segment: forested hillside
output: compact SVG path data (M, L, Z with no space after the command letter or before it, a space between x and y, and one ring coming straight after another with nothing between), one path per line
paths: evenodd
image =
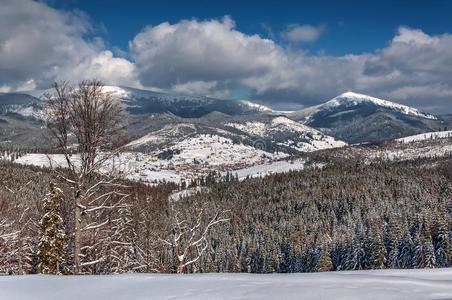
M121 191L129 195L116 209L93 211L85 217L87 230L83 232L82 249L82 274L100 274L130 272L176 272L178 267L177 248L189 242L189 238L179 244L170 242L177 237L178 224L189 224L188 228L204 227L220 212L224 213L227 221L212 227L203 241L205 248L200 259L185 267L184 272L304 272L392 268L427 268L452 266L452 158L422 159L403 162L375 162L368 164L353 160L332 163L321 168L310 167L305 170L237 181L229 176L219 182L208 181L209 187L194 195L169 201L168 196L176 187L172 185L149 186L125 181ZM39 223L43 213L42 200L47 193L52 176L49 170L20 166L10 163L0 163L0 273L19 274L37 272L39 235ZM72 245L73 234L72 191L62 182L54 182L65 194L61 210L66 235L65 260L59 267L62 273L71 273L73 260ZM113 195L104 206L117 200ZM103 225L90 227L90 223ZM201 251L196 247L188 251Z

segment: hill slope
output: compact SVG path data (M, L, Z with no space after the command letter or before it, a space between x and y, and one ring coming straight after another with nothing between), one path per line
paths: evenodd
M308 125L319 129L328 134L340 139L351 143L380 141L390 139L436 130L445 125L445 122L440 118L431 114L423 112L411 107L357 93L348 92L338 96L323 104L294 113L291 115L294 119L302 121Z

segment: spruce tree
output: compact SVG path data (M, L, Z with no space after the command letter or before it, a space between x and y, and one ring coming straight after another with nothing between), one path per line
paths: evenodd
M314 271L321 272L332 271L333 269L333 265L329 248L327 245L323 245L322 244L320 257L318 261L316 270Z
M66 239L65 233L63 229L63 220L60 215L60 207L64 197L64 193L51 182L49 192L43 200L44 214L40 222L40 230L39 251L38 256L39 260L38 269L39 273L46 274L60 274L60 264L64 259L64 247Z
M448 258L450 258L451 254L452 247L451 247L449 238L447 230L447 223L440 218L437 218L433 224L432 237L434 245L437 265L440 267L448 267Z

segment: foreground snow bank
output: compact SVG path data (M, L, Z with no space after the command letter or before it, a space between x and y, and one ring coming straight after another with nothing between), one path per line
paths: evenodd
M183 275L145 274L90 276L44 276L40 275L0 277L0 299L97 299L117 300L122 299L452 299L452 269L413 270L391 270L294 274L203 274Z

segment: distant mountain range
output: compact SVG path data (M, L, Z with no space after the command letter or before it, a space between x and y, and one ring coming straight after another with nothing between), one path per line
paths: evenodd
M450 119L423 112L411 107L357 93L348 92L340 95L322 104L299 111L289 112L276 111L268 107L247 100L225 100L208 97L169 94L118 86L105 86L104 90L121 100L127 114L125 119L130 149L138 151L164 151L179 144L189 138L195 138L201 135L219 136L244 145L268 152L280 152L289 154L343 146L348 143L375 142L436 130L448 126ZM11 145L19 147L44 147L49 144L39 137L45 130L41 121L42 115L40 97L45 91L34 91L19 93L0 93L0 146Z

